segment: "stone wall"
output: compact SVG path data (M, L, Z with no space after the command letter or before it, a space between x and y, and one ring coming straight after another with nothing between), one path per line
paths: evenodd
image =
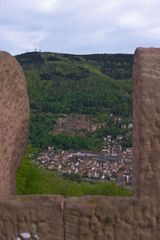
M15 59L4 53L0 53L0 83L7 86L8 92L13 91L12 83L17 79L17 88L14 87L14 93L11 99L16 98L17 91L19 84L23 82L21 86L23 90L19 97L22 105L16 106L15 101L10 101L7 108L4 108L4 104L10 95L0 94L1 114L2 117L0 121L1 143L2 149L0 153L0 161L2 166L0 172L0 240L10 240L15 239L23 233L30 234L30 239L53 240L160 240L160 235L160 157L160 63L160 49L150 48L151 49L138 48L135 53L134 60L134 71L133 75L134 85L134 117L133 121L134 127L134 193L133 197L113 197L91 196L65 198L61 196L15 196L10 194L14 193L9 189L15 189L14 180L12 187L10 187L13 176L22 154L27 137L29 112L28 109L28 101L25 88L24 77ZM12 113L14 108L18 120L15 125L20 127L14 127L14 121L12 121L12 125L5 125L3 119L7 119ZM5 135L4 128L7 126L11 135ZM20 70L20 74L13 74L15 68ZM7 145L7 140L12 135L13 140ZM7 173L7 177L4 177L3 168ZM19 140L18 146L15 140ZM6 71L4 66L8 66ZM6 140L2 141L3 136ZM17 130L22 128L23 131ZM12 62L11 66L8 62ZM7 158L3 158L7 154Z

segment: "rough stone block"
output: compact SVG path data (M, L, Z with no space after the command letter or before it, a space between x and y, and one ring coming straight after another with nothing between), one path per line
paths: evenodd
M38 236L39 239L52 240L60 240L64 239L63 213L63 208L64 198L60 196L19 196L15 197L10 197L10 199L0 199L0 239L10 240L11 239L15 240L23 233L27 233L31 235L32 239L34 239L34 236Z
M22 70L20 66L14 57L5 52L0 52L0 196L8 196L11 194L15 194L16 188L15 177L15 173L24 152L28 137L29 115L29 104L27 92L27 88L25 78Z

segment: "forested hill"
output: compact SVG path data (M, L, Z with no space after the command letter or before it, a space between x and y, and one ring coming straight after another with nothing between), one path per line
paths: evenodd
M62 54L46 52L45 53L37 52L30 52L15 56L24 69L27 81L29 95L31 108L39 112L64 113L77 113L92 114L104 112L111 112L116 115L121 115L129 118L132 114L132 84L131 80L133 60L133 55L129 54L102 54L82 55Z
M85 62L97 68L101 71L106 75L111 77L115 79L127 79L132 77L133 56L133 54L96 54L80 55L66 54L50 53L30 52L31 53L26 53L19 55L16 56L17 60L21 63L23 67L27 68L34 64L34 66L37 65L37 66L43 63L44 63L44 61L43 56L48 55L47 61L66 60L76 62Z
M132 77L133 56L133 54L89 54L87 55L81 55L88 63L94 66L99 68L104 74L111 77L111 78L118 79L127 79ZM63 56L68 57L76 57L76 55L64 54L63 55Z

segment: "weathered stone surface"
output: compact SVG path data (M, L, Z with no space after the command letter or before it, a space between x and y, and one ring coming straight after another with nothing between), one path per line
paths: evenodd
M160 215L158 204L155 205L155 201L145 197L142 201L137 198L108 197L107 197L84 197L80 198L70 198L65 201L65 210L64 214L65 220L65 240L90 240L94 239L99 240L145 240L145 239L150 240L154 239L155 240L159 240L160 227L159 223Z
M37 235L39 239L52 240L59 240L64 239L63 224L63 205L64 199L60 196L18 196L16 197L11 197L9 200L3 199L0 200L0 240L15 240L23 233L28 233L33 237Z
M134 127L134 193L133 197L113 197L91 196L85 196L80 198L74 197L65 199L59 196L21 196L13 197L7 200L1 198L0 203L0 239L5 240L10 240L15 239L22 233L29 233L32 237L36 235L41 239L50 240L58 240L62 239L67 240L160 240L160 235L160 164L159 160L160 150L160 55L160 49L148 49L140 48L136 50L134 61L134 117L133 121ZM0 130L3 129L4 125L0 125ZM7 166L9 167L10 161Z
M134 72L133 76L134 82L134 144L134 167L135 183L134 187L136 196L142 198L145 196L149 196L154 199L159 201L160 195L160 132L160 66L160 49L152 48L147 49L141 48L136 50L135 54L134 63Z
M6 196L15 193L15 173L18 166L22 157L27 140L28 136L29 114L29 105L27 91L26 83L24 75L20 66L17 62L16 59L5 52L0 52L0 196Z

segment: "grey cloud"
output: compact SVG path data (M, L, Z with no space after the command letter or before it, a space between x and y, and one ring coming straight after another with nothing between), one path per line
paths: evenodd
M0 46L13 53L19 53L28 50L32 50L36 47L41 47L43 51L53 51L78 53L101 52L133 52L137 46L159 46L160 36L160 25L159 14L160 2L157 0L137 0L133 1L127 0L84 0L86 1L78 0L26 0L7 0L9 1L0 0L0 29L3 34L0 40Z

